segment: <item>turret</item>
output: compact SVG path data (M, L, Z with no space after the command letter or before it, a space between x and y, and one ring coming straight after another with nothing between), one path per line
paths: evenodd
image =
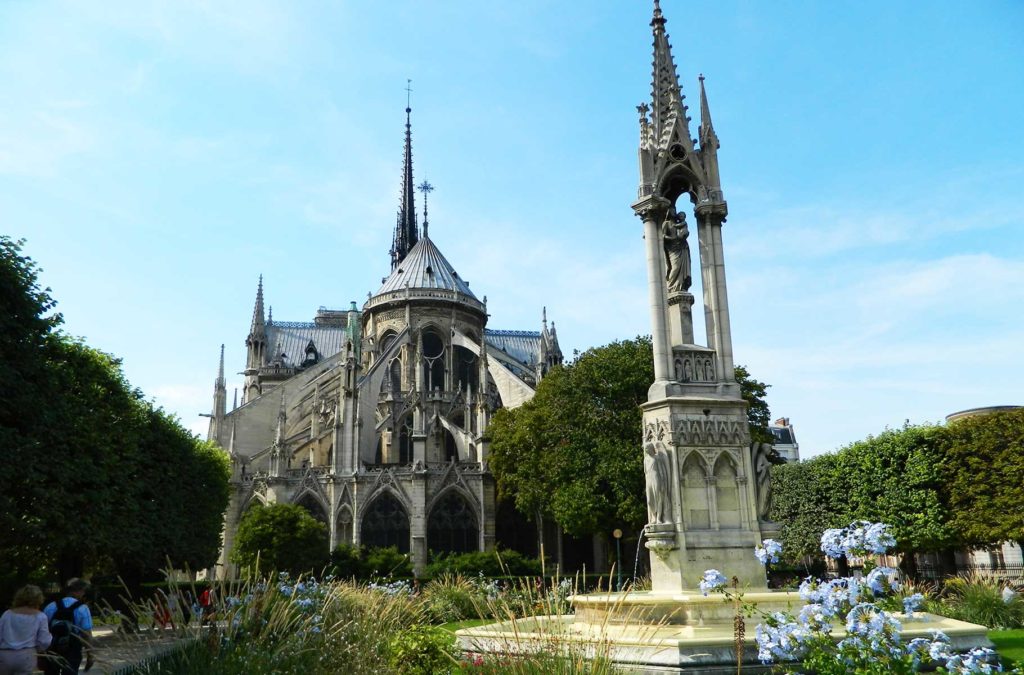
M226 414L226 383L224 371L224 343L220 348L220 353L218 375L215 381L213 400L213 404L207 440L219 443L219 435L222 424Z
M243 393L245 402L251 401L260 395L258 374L259 370L266 362L267 334L264 310L263 284L262 275L260 275L250 331L246 341L247 353L246 368L244 372L245 378Z

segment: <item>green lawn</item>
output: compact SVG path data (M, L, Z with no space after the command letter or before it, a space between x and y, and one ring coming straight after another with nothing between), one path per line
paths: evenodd
M497 622L493 619L468 619L466 620L446 623L441 625L442 628L453 633L459 629L473 627ZM1023 634L1024 634L1024 631L1019 631Z
M995 631L988 632L988 637L994 643L997 650L1004 660L1012 662L1024 662L1024 629L1016 629L1018 630Z

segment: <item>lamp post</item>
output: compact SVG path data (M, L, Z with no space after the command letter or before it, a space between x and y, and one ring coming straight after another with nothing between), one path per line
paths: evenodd
M621 553L621 538L623 534L622 529L616 528L612 534L616 542L616 561L617 579L616 590L621 592L622 584Z

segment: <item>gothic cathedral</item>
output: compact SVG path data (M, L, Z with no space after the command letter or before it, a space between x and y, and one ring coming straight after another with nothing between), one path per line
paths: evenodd
M390 257L390 275L360 309L354 301L347 310L320 309L310 322L279 321L265 314L262 276L249 332L242 403L228 410L222 347L208 438L223 447L230 456L232 497L227 514L218 576L234 574L228 558L240 518L251 505L279 502L300 504L328 527L331 548L343 543L395 547L411 556L417 572L426 564L430 551L466 552L493 548L495 540L495 487L487 466L488 450L483 434L493 413L500 407L515 407L530 399L547 369L563 361L553 322L549 329L545 315L541 331L493 330L487 327L487 299L479 300L430 238L426 200L421 230L414 203L410 114L408 106L401 197ZM425 197L431 186L419 186Z

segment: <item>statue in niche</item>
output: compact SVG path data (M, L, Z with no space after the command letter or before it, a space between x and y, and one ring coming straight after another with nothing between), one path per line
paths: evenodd
M771 504L772 494L770 471L772 465L787 463L770 443L754 441L751 445L751 456L753 469L756 481L755 485L757 501L757 514L759 520L768 521Z
M692 282L690 258L690 251L687 240L689 235L685 214L677 213L674 209L670 209L667 214L662 226L663 243L667 265L666 280L667 288L670 293L689 291Z
M665 524L671 522L670 463L668 453L658 447L660 444L648 443L645 447L644 463L647 501L650 524Z

